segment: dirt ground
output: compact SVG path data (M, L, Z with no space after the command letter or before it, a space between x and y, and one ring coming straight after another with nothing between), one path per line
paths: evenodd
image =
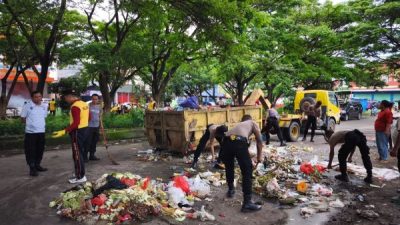
M212 187L212 201L197 202L196 207L206 206L206 209L216 216L216 222L204 222L189 220L179 222L160 217L154 218L145 223L151 225L176 224L241 224L245 223L258 224L385 224L400 224L400 205L391 202L392 198L400 195L396 192L400 185L400 179L388 182L383 182L375 180L375 184L381 186L385 183L384 188L376 188L365 185L360 177L351 176L351 184L342 184L334 180L333 176L338 173L330 170L327 176L331 181L334 192L342 192L347 193L351 200L360 194L364 194L364 201L354 200L342 210L319 214L307 219L300 218L298 207L291 209L282 209L273 201L261 199L265 202L261 211L253 214L240 214L240 208L242 197L239 189L234 199L225 199L226 186L218 187ZM59 148L61 149L46 152L42 164L50 170L34 178L29 177L24 155L3 156L0 160L0 217L0 225L70 225L79 223L66 219L62 219L57 216L55 210L48 207L49 202L59 195L59 193L74 186L67 183L67 179L72 175L73 166L71 153L68 148ZM128 171L142 176L159 177L167 181L174 172L178 172L187 166L180 157L174 156L171 162L142 162L136 152L150 148L144 140L134 140L139 143L126 142L114 143L110 148L112 155L121 165L113 165L107 160L106 153L103 147L98 147L98 155L102 160L88 163L86 173L89 180L95 180L103 174L117 171L122 172ZM371 157L373 161L374 167L382 167L391 168L397 163L393 158L386 164L376 163L377 153L374 143L373 118L366 118L359 121L347 121L338 126L338 130L358 128L366 134L371 146ZM328 147L321 135L316 138L316 143L304 142L297 142L292 144L299 146L313 146L313 152L306 153L301 157L308 160L316 155L322 160L328 160ZM371 204L375 206L374 211L379 214L378 218L370 220L364 218L357 214L357 209L362 209ZM361 165L360 155L357 151L354 158L355 163ZM205 163L205 169L209 169L210 165ZM258 196L254 196L256 200L261 200Z

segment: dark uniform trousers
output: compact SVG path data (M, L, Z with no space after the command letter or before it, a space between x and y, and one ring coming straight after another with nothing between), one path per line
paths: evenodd
M41 161L43 156L45 144L45 133L25 133L24 145L27 164L32 168L36 166L40 166Z
M94 155L96 151L97 143L99 139L100 134L99 133L99 127L88 127L87 130L87 134L85 151L84 158L87 158L89 152L90 154L90 156L94 156Z
M272 127L273 127L275 131L276 129L277 135L281 143L283 142L283 139L281 130L279 126L278 119L275 117L270 117L267 119L266 134L266 142L269 143L270 139L270 133L269 133Z
M252 171L253 167L252 162L248 149L249 144L245 141L241 141L237 140L232 141L229 137L226 137L223 142L222 146L223 152L223 161L225 165L227 183L230 190L234 190L234 169L235 165L234 160L237 160L241 170L242 178L242 189L244 196L245 201L247 200L251 200L252 190Z
M81 129L74 130L70 132L71 141L72 145L72 149L74 164L75 174L75 178L80 179L85 176L84 154L85 152L85 140L87 136L87 128L79 128Z
M200 139L194 154L194 162L197 162L202 152L203 152L210 137L210 134L209 127L213 125L214 124L209 124L211 125L208 125L204 134L203 135ZM220 163L222 158L222 139L217 137L214 138L219 142L220 146L218 158L218 163Z
M307 119L306 126L304 132L304 139L307 136L308 132L311 126L311 140L315 135L315 131L317 127L317 120L315 116L308 116Z
M369 155L369 148L367 145L367 141L365 136L360 131L356 130L348 132L345 136L345 141L344 143L339 150L338 155L340 170L342 174L347 174L347 165L346 160L351 151L357 146L359 148L362 158L363 163L368 175L372 175L372 164Z

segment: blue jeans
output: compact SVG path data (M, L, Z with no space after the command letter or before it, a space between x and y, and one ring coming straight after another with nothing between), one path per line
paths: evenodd
M384 132L376 131L376 142L378 150L380 157L381 160L387 160L388 156L388 137Z

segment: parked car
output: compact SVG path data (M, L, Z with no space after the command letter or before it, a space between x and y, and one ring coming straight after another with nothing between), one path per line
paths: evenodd
M363 108L360 102L348 102L341 105L341 120L345 121L351 119L355 119L360 120L362 116Z

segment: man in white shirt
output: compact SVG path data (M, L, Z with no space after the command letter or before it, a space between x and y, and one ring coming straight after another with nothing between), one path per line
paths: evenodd
M40 172L47 171L47 169L40 166L42 160L45 144L45 119L47 116L47 104L42 103L42 93L36 91L31 94L32 100L24 105L21 114L21 118L23 123L25 123L25 138L24 143L26 159L27 163L30 168L30 176L38 176L38 171Z

